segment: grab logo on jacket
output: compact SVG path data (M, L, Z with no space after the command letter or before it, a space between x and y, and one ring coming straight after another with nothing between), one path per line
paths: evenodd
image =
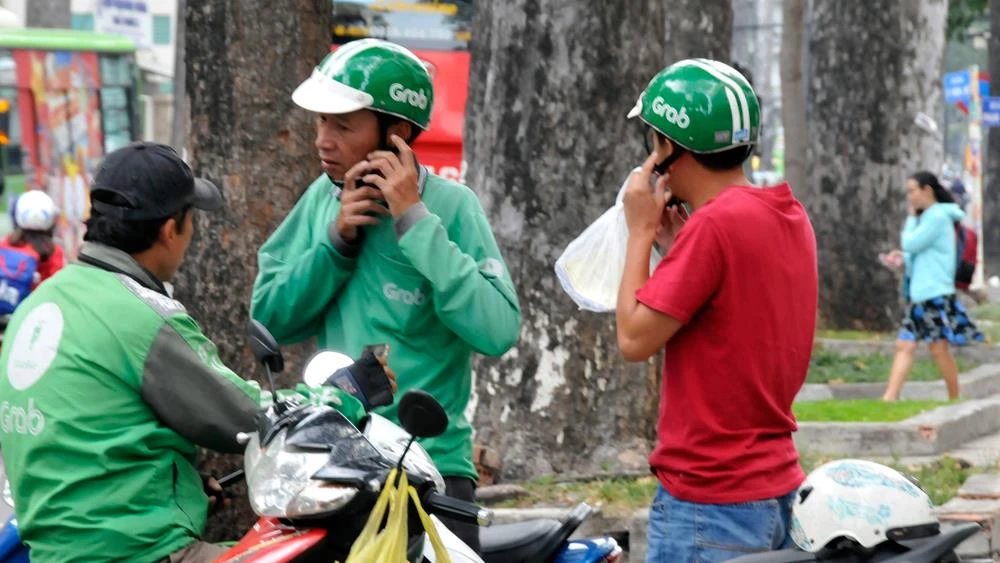
M383 295L388 299L394 301L401 302L408 305L422 305L426 300L426 295L418 288L412 291L405 290L397 286L395 283L390 282L383 285Z
M51 365L57 354L63 332L64 324L63 314L55 303L49 302L38 306L25 317L14 337L7 363L7 376L13 388L20 391L26 390L39 380Z

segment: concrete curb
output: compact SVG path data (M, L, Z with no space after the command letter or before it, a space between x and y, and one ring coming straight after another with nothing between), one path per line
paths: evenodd
M997 432L1000 428L1000 396L941 407L895 423L860 423L804 422L799 424L799 430L792 435L800 452L804 451L843 456L916 456L941 454L955 449L976 438Z
M934 510L944 529L969 522L974 522L982 526L982 531L963 542L956 551L965 561L972 557L994 557L1000 554L1000 528L997 523L1000 518L1000 474L994 473L972 475L968 478L959 490L957 496Z
M890 356L895 355L895 340L848 340L824 338L815 338L815 344L839 354L848 355L880 354ZM951 348L954 357L981 363L1000 362L1000 346L989 344L970 344L972 345ZM917 358L930 358L928 346L920 345L917 351Z
M795 400L799 402L838 399L880 398L885 390L886 382L876 382L874 383L858 383L826 384L808 383L803 386ZM1000 362L979 366L959 376L961 397L965 399L978 399L1000 394ZM901 400L947 400L947 392L944 382L939 380L927 382L919 381L906 383L901 393Z

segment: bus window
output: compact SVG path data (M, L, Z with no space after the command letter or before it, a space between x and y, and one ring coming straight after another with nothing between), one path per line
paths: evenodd
M5 129L1 132L8 137L6 145L0 145L0 164L3 176L16 176L23 175L21 121L18 106L14 58L9 50L0 50L0 100L6 101L7 109L5 113Z
M134 118L134 109L130 102L134 85L131 61L126 55L100 55L100 68L102 85L100 98L101 104L102 127L104 139L104 155L129 144L136 136L137 124Z
M333 0L333 43L340 44L367 37L374 37L391 41L412 49L440 51L468 51L473 13L472 0L421 1L417 0L355 0L349 1Z

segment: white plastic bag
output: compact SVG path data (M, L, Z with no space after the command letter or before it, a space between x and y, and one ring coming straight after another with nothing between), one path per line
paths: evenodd
M630 173L621 186L614 205L605 212L568 245L556 262L555 271L564 290L581 309L597 312L610 312L616 309L619 286L624 269L628 234L623 202L624 192L628 184ZM659 263L661 256L654 247L651 255L650 272Z

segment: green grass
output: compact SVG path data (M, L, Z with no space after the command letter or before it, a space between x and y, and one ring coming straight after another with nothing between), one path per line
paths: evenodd
M969 312L974 321L983 320L987 320L996 322L1000 322L1000 303L992 303L976 307Z
M592 506L600 507L605 514L612 516L626 516L638 509L650 506L658 484L653 476L635 478L604 479L585 482L558 483L551 477L546 477L530 482L520 484L531 493L526 497L492 504L493 508L523 508L541 506L570 507L579 502L586 502ZM969 476L990 469L969 467L952 458L944 457L940 461L925 465L902 466L898 462L888 463L891 467L915 477L937 506L956 496L959 488ZM819 456L802 452L800 463L807 474L820 465L837 458Z
M987 344L995 344L1000 343L1000 303L992 303L977 307L971 310L969 314L973 321L985 336Z
M890 340L893 336L887 333L852 330L818 330L816 333L816 338L823 338L841 340L857 341L868 340Z
M798 421L803 422L896 422L905 419L927 410L951 403L943 401L907 401L886 402L879 399L855 399L851 400L835 399L830 400L798 402L793 405L793 411Z
M580 502L586 502L592 506L601 508L604 512L619 516L624 516L640 508L649 506L655 494L657 482L653 476L644 477L604 479L582 482L558 483L551 477L544 477L534 481L520 484L531 493L526 497L505 501L491 505L498 508L545 506L572 506Z
M844 383L883 382L887 381L893 357L877 354L855 355L841 355L817 345L813 353L807 378L807 383ZM931 359L916 359L907 381L934 381L940 379L940 374ZM961 359L957 359L959 371L964 372L976 367L975 363Z

